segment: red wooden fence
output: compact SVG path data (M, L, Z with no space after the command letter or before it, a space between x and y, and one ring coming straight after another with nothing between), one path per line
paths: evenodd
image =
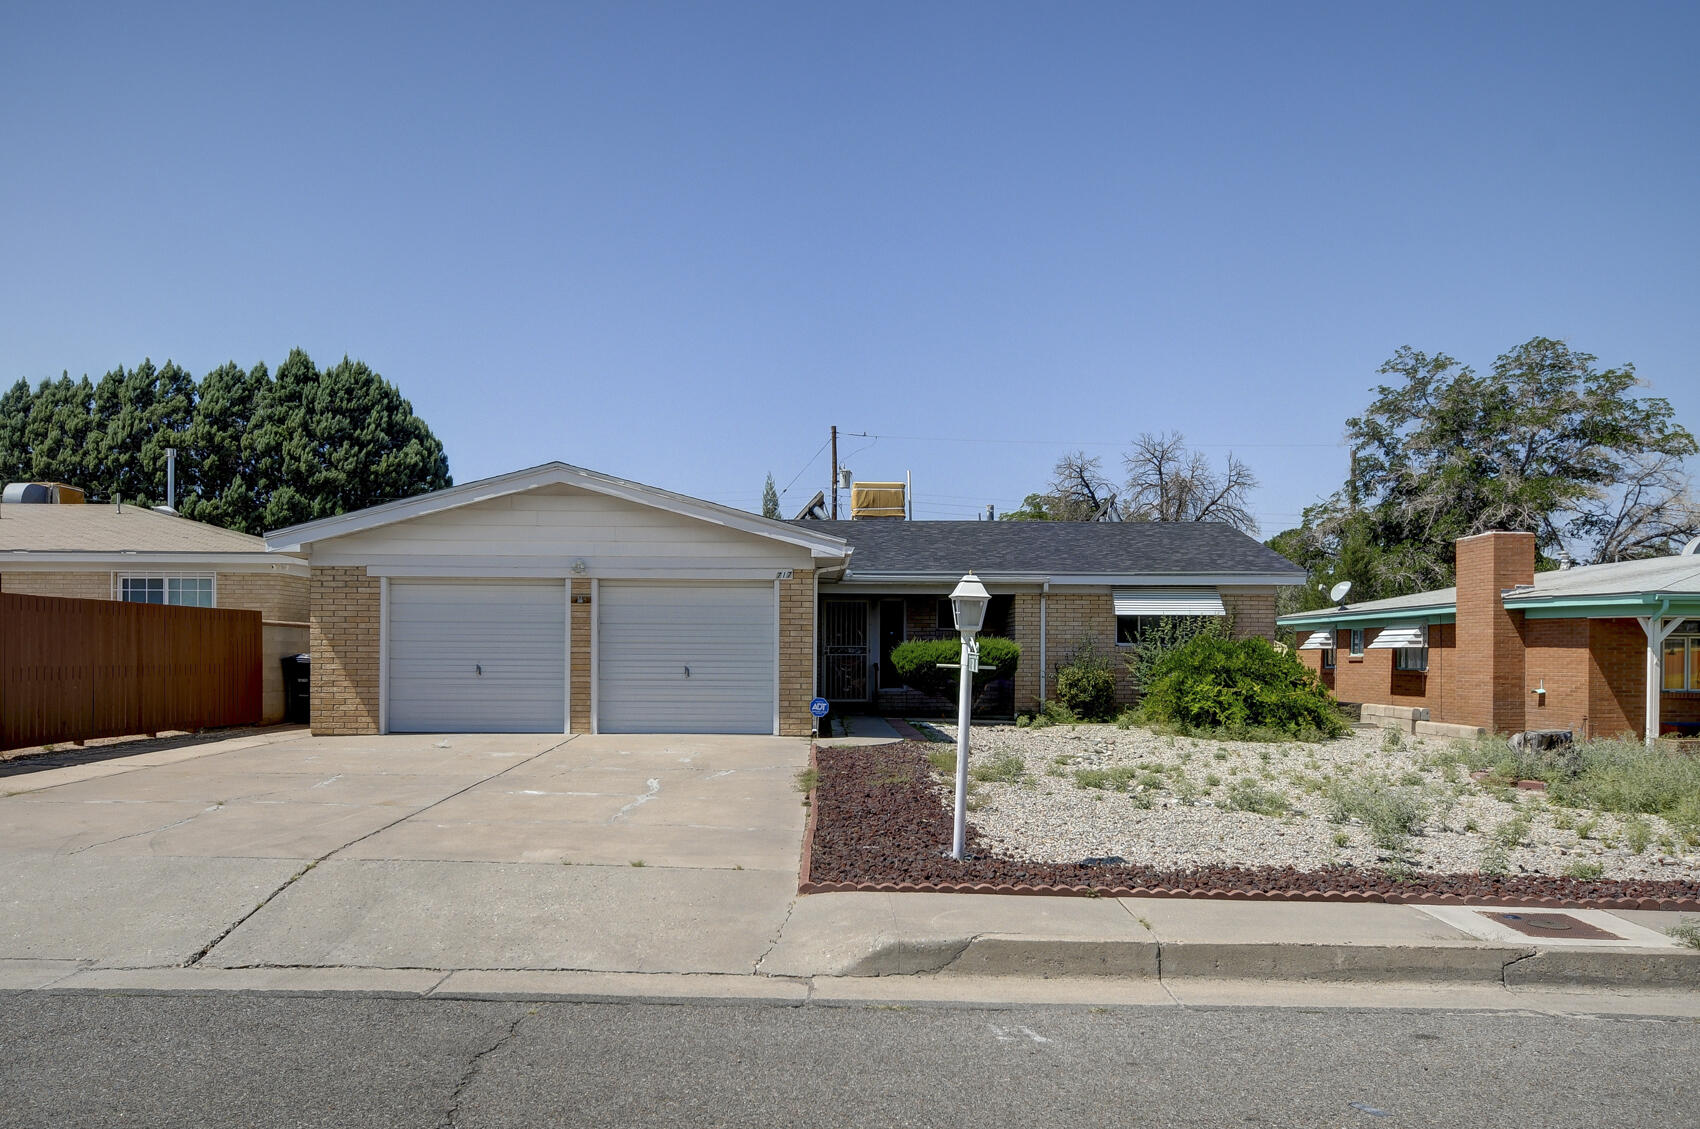
M125 735L260 723L262 706L262 629L259 611L212 609L0 593L0 749Z

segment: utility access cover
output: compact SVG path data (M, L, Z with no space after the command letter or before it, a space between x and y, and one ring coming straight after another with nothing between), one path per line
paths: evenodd
M1488 918L1532 937L1545 938L1567 938L1601 940L1623 940L1624 938L1567 914L1551 913L1487 912L1479 911Z

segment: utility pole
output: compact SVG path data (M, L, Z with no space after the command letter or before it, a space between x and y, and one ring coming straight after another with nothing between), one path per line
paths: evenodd
M838 520L839 512L838 501L839 489L838 444L837 446L838 433L836 425L831 425L831 500L830 515L832 520Z

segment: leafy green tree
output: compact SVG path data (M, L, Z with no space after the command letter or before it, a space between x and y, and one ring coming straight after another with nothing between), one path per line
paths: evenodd
M186 473L180 476L180 512L201 521L247 532L260 533L264 528L262 509L251 486L256 477L256 462L249 430L263 397L270 391L271 377L263 362L245 372L231 361L206 374L200 382L195 416L185 434L179 467Z
M347 358L321 373L303 351L296 349L279 368L275 382L261 400L253 425L256 489L265 528L273 529L440 489L452 483L442 445L394 387L364 364Z
M28 422L34 401L34 395L27 380L20 379L0 396L0 482L8 483L29 478L32 472L30 450L27 439Z
M61 481L81 487L86 481L85 470L95 429L93 412L94 386L86 376L75 382L64 373L57 381L44 381L37 390L23 431L28 451L27 473L23 477L36 480Z
M779 498L771 471L767 474L762 497L762 517L778 520L781 516Z
M231 362L213 371L198 385L191 374L171 361L157 368L148 359L132 371L119 366L92 383L89 378L44 380L34 391L22 380L0 395L0 471L7 480L52 479L83 487L91 500L108 501L116 492L137 505L158 505L166 499L166 448L178 448L178 509L186 516L252 533L440 489L451 483L442 445L394 387L363 364L347 359L321 373L303 351L293 350L273 379L263 363L246 372Z
M1574 350L1562 341L1537 337L1497 358L1489 372L1479 373L1449 356L1402 348L1378 372L1394 379L1376 388L1377 397L1363 414L1347 421L1347 440L1353 452L1353 473L1335 496L1307 510L1301 527L1276 539L1292 559L1306 565L1332 559L1340 579L1353 579L1355 600L1402 594L1452 583L1455 539L1496 529L1531 531L1548 561L1567 556L1584 564L1668 553L1700 527L1700 518L1682 462L1698 450L1692 433L1676 422L1668 399L1639 395L1633 365L1599 369L1594 356Z

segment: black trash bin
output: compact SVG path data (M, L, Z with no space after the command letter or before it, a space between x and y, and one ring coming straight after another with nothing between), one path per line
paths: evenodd
M285 722L297 724L307 724L310 720L310 682L311 662L310 655L304 653L281 657L285 708Z

